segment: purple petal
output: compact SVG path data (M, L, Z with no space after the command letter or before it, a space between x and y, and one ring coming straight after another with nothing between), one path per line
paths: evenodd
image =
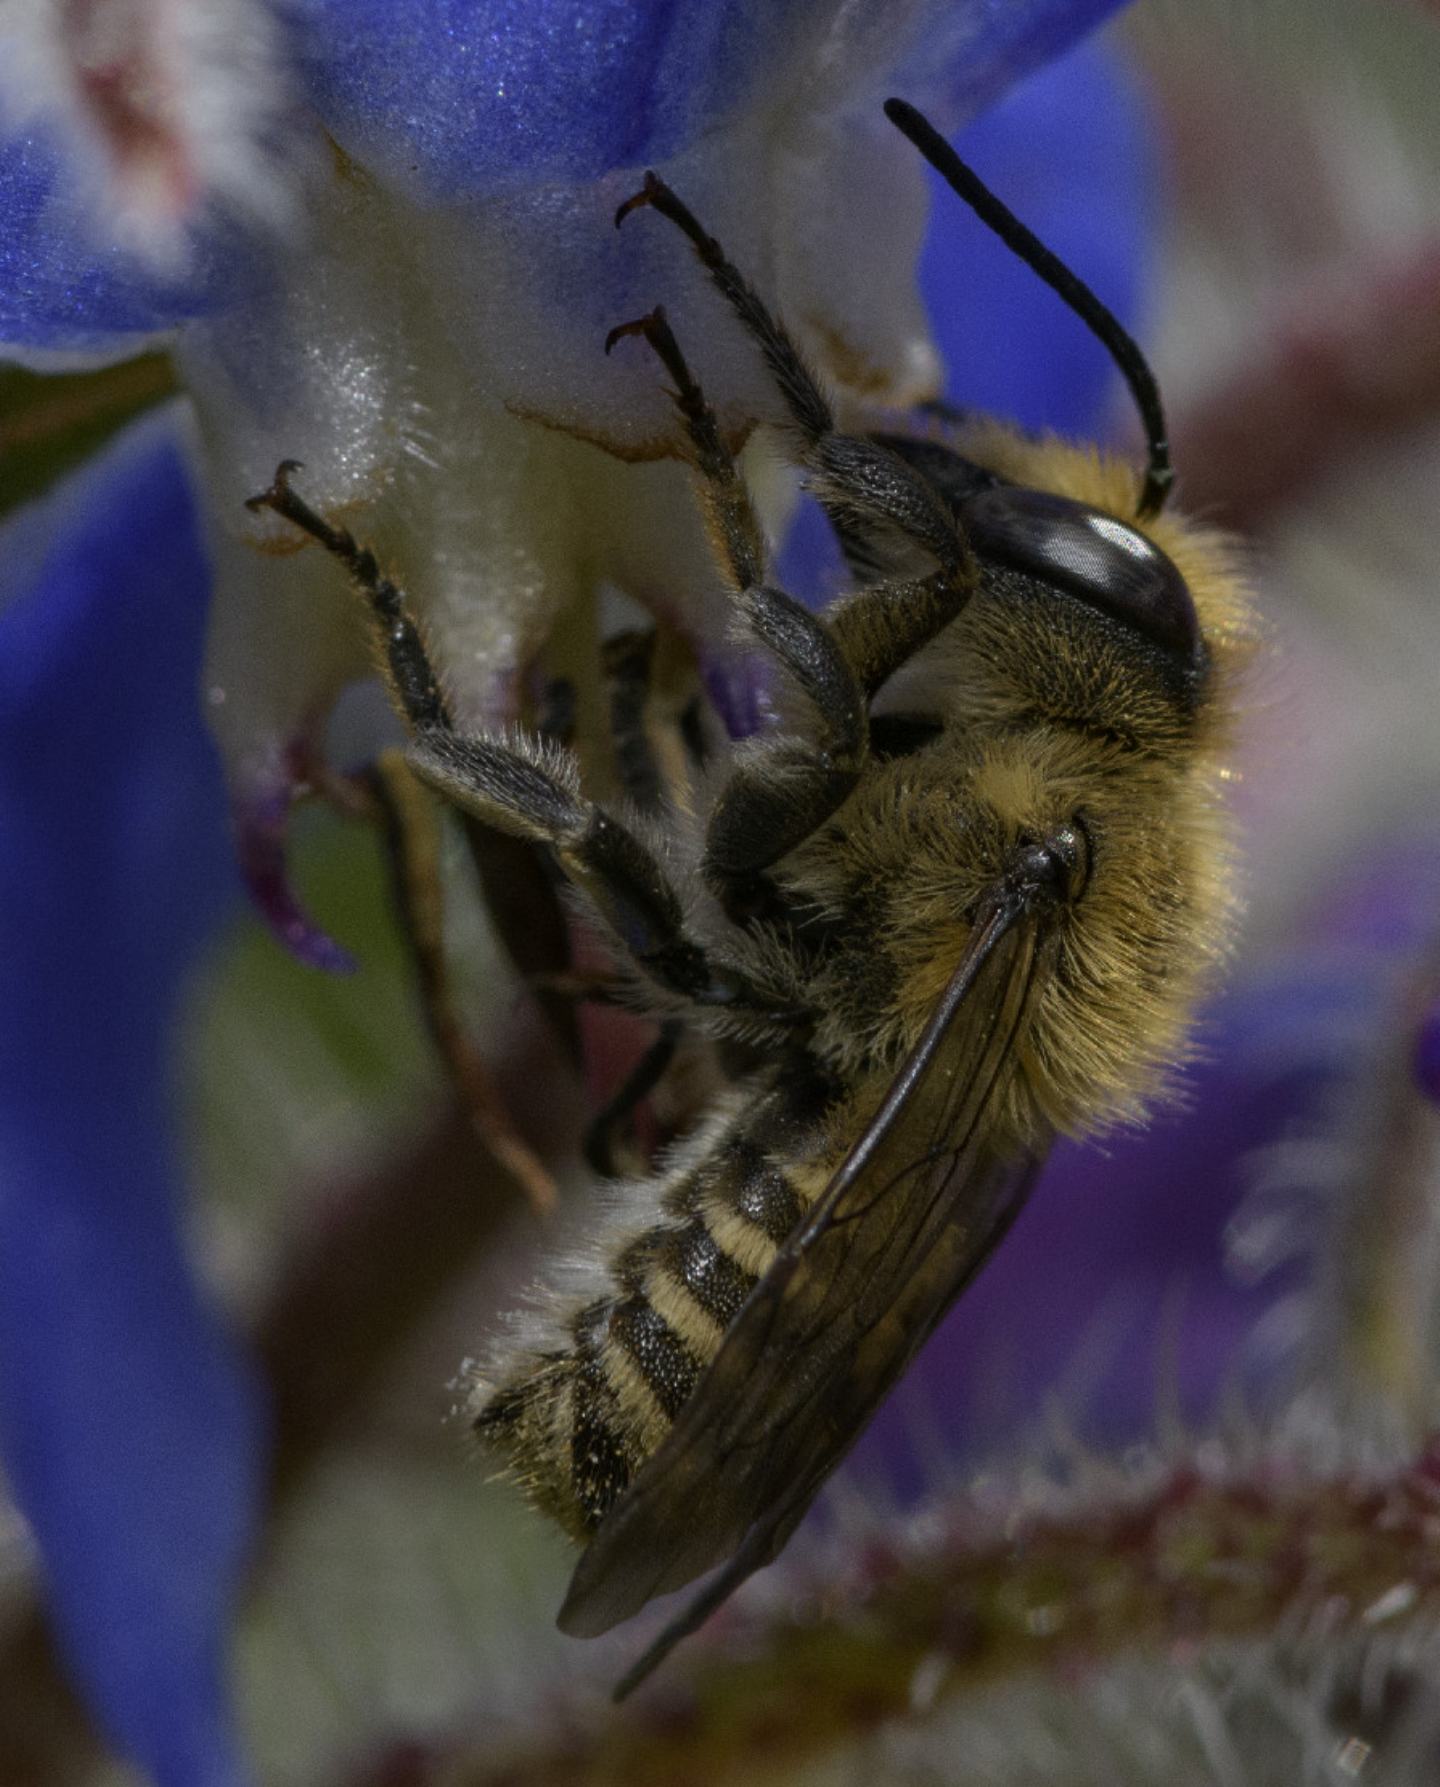
M240 1779L224 1690L224 1652L239 1569L253 1529L262 1453L256 1383L196 1284L181 1241L170 1044L182 978L233 892L220 775L195 702L209 573L184 465L167 414L132 428L103 460L50 498L46 550L8 555L10 595L0 614L0 830L7 870L0 882L0 1063L0 1439L12 1488L34 1532L61 1651L109 1736L163 1784L231 1783ZM21 530L33 547L39 523L28 515Z

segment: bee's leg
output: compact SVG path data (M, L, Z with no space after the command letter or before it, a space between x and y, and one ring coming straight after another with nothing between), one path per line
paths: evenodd
M970 551L951 514L927 482L894 453L873 439L837 433L831 408L786 331L677 195L652 172L646 174L642 189L617 210L617 224L636 208L651 206L685 233L712 280L759 347L800 439L799 461L810 476L811 488L843 538L863 539L868 526L893 529L932 555L949 575L957 614L974 583Z
M821 632L826 643L826 661L844 665L843 704L833 698L842 678L824 684L817 678L801 684L844 747L839 752L829 740L814 746L791 739L777 741L742 759L716 799L707 832L703 873L733 920L774 915L775 889L763 872L816 831L837 810L855 784L871 745L870 700L898 669L956 615L953 583L943 570L925 579L876 585L852 594L828 610L823 624L805 613L807 623ZM847 728L858 711L859 743Z
M587 1163L600 1175L612 1178L625 1169L617 1165L615 1147L636 1110L660 1082L671 1063L684 1028L680 1018L667 1018L622 1085L589 1122L581 1145ZM576 1002L633 1011L633 993L625 979L611 972L578 972L547 978L551 992Z
M498 831L462 814L458 815L485 906L494 930L519 975L525 980L570 1061L578 1067L581 1056L581 1037L573 1000L561 996L553 985L573 969L572 938L560 890L561 878L545 849ZM535 726L543 738L568 745L574 729L575 698L573 685L558 677L547 682L538 698Z
M552 677L544 683L537 700L534 728L541 737L557 745L568 747L573 743L576 729L577 697L574 683L566 677Z
M408 612L403 592L380 574L373 553L317 514L288 484L293 462L282 463L270 489L249 501L252 507L271 507L339 556L371 604L392 696L414 735L407 759L415 771L466 813L501 832L545 846L645 972L662 987L695 1005L748 1008L772 1017L798 1018L791 998L758 987L724 963L712 963L701 944L688 933L680 900L655 855L626 827L580 794L575 762L567 753L540 740L506 741L457 733L419 629Z
M293 490L290 480L299 462L286 460L278 466L270 488L246 501L249 509L270 508L308 534L342 562L371 608L381 661L393 704L413 733L452 727L450 712L418 628L410 615L403 591L381 575L372 550L358 545L349 530L333 525ZM514 849L511 839L471 834L469 841L486 900L502 940L523 975L561 971L568 963L562 914L553 895L540 877L539 865ZM549 1018L572 1056L578 1047L572 1015L558 1002L541 995Z
M396 708L415 733L433 729L451 729L451 715L418 628L409 614L404 593L380 573L373 551L358 544L348 529L334 526L294 491L289 478L302 467L297 460L281 461L269 489L246 500L246 507L253 511L268 507L311 536L344 564L354 583L369 602L382 646L382 667Z
M953 579L943 570L922 578L882 581L843 596L826 609L825 620L859 682L867 705L893 674L955 618L961 606Z
M437 804L398 752L384 752L365 778L384 830L395 901L414 963L428 1028L484 1144L521 1184L537 1211L553 1209L556 1196L554 1179L512 1123L498 1088L465 1029L452 995L452 982L444 944L444 897L439 856L441 839Z
M655 630L627 630L604 641L603 668L608 685L610 733L621 785L630 801L643 812L654 813L663 808L667 781L652 744L647 724L650 705L656 640Z
M703 770L709 751L703 715L703 702L693 661L677 635L653 629L624 631L606 640L601 659L607 687L611 738L622 788L631 802L644 813L663 813L669 805L684 803L696 775Z
M643 813L660 813L674 779L673 767L663 763L652 738L651 723L658 640L656 630L628 629L605 640L602 652L602 665L607 686L610 732L621 785L630 802ZM590 1120L582 1141L582 1154L590 1168L602 1177L612 1178L629 1168L621 1163L621 1146L630 1137L634 1116L662 1079L675 1054L683 1026L677 1018L665 1019L656 1035L622 1083ZM590 982L580 996L603 1004L622 1005L613 980Z
M584 894L644 973L666 990L697 1006L748 1008L773 1017L792 1010L792 1000L759 987L725 963L713 960L688 930L680 900L656 857L622 822L580 795L573 759L536 741L507 742L435 728L418 734L408 755L418 773L458 806L487 825L549 847L569 881Z
M660 1082L674 1057L683 1029L678 1019L666 1019L656 1037L616 1092L596 1114L586 1129L581 1149L587 1164L602 1177L617 1177L616 1144L629 1126L634 1114Z
M865 693L841 646L825 623L780 589L764 583L765 543L745 486L701 389L690 371L661 309L611 331L607 347L625 335L642 334L673 377L675 400L689 432L702 501L736 605L754 633L788 671L821 721L818 739L762 749L735 771L715 807L708 830L704 870L733 912L735 887L754 877L812 832L839 807L859 779L869 747Z

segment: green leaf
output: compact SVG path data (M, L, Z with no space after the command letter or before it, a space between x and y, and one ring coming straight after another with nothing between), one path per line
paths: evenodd
M0 516L41 495L50 485L96 451L128 421L173 394L178 386L169 356L154 352L106 368L78 373L38 374L13 365L0 365Z

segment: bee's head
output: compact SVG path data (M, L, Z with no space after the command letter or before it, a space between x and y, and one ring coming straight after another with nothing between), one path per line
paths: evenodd
M1172 659L1178 669L1196 670L1203 664L1204 648L1195 606L1186 582L1169 556L1146 533L1101 509L1057 492L997 483L972 495L961 505L960 518L965 533L982 565L1013 570L1048 588L1071 595L1131 630L1148 646Z
M1044 722L1131 750L1165 754L1184 747L1207 703L1212 658L1190 586L1175 560L1148 533L1083 498L1037 487L1001 486L966 505L965 522L980 568L980 588L956 630L956 646L970 662L956 696L973 716L1009 725Z
M1133 472L1123 461L1049 438L1036 439L990 418L953 424L948 440L877 437L921 474L950 510L977 563L978 590L941 649L943 668L931 662L940 687L955 678L947 709L1004 723L1041 716L1151 748L1184 736L1208 686L1216 612L1209 592L1234 581L1224 544L1170 512L1141 522L1135 514Z
M915 467L951 510L972 552L978 575L975 593L960 615L896 680L884 703L901 713L935 713L943 723L1005 731L1042 722L1149 754L1183 751L1220 710L1213 698L1248 656L1251 636L1243 578L1229 540L1169 511L1144 521L1135 518L1133 468L1121 459L1050 437L1036 438L986 417L953 426L949 440L878 437Z

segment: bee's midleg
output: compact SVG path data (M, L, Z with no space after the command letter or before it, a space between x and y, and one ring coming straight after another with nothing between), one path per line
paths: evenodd
M415 620L403 590L380 573L374 551L358 543L348 529L330 523L291 487L291 475L301 468L298 461L284 460L277 468L270 489L246 501L247 509L270 508L312 537L345 566L357 590L364 596L371 611L374 641L396 710L415 733L450 731L453 721L449 706L428 654L423 633Z
M656 644L655 630L630 630L611 637L604 645L603 664L609 700L610 735L621 783L628 800L639 810L651 814L663 812L666 793L665 781L648 734L647 722Z

